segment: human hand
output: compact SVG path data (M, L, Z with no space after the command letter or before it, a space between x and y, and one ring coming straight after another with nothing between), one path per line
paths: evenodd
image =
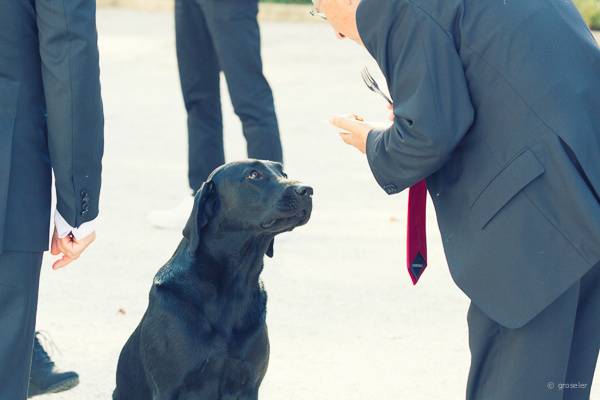
M340 129L340 136L344 142L354 147L363 153L366 153L367 138L370 132L374 127L364 122L363 118L355 114L350 115L330 117L330 123Z
M388 111L388 118L390 121L394 121L395 117L393 109L393 104L389 104L388 102L387 107Z
M60 258L54 262L52 268L55 270L65 267L73 261L79 258L81 255L96 238L95 232L93 232L84 238L77 240L72 235L68 235L63 238L59 238L56 228L55 228L51 243L51 255L58 255L62 254L62 258Z

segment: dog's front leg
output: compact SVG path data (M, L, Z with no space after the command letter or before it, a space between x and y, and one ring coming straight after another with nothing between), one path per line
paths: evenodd
M220 400L219 393L211 388L200 389L197 388L188 390L185 389L180 392L176 399L179 400Z
M195 360L204 358L202 352L198 347L189 332L188 326L182 318L175 310L185 308L174 299L170 299L167 295L163 294L159 302L152 297L145 317L140 326L140 341L139 348L142 367L144 373L152 395L152 400L177 400L179 396L187 374L193 367Z

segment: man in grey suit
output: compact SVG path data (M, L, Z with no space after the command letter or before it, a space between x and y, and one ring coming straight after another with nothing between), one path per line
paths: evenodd
M63 255L52 266L56 269L64 267L79 257L95 237L93 222L97 217L103 147L103 117L100 87L94 0L73 0L66 2L49 0L0 1L0 399L26 399L36 314L39 275L43 252L47 250L51 202L52 171L54 172L57 203L54 234L52 240L52 255Z
M588 399L600 345L600 80L600 50L572 2L560 0L499 1L452 0L323 0L314 5L341 35L364 45L376 60L386 77L393 102L394 123L387 129L375 129L356 118L334 117L331 122L340 128L343 140L365 153L376 181L389 194L397 193L425 179L436 210L447 260L453 279L472 301L468 316L472 361L467 390L469 400L523 400Z

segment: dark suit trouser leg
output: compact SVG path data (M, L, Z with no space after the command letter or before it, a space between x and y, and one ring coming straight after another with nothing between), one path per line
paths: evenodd
M247 153L250 158L254 158L282 162L282 148L272 92L263 72L261 55L260 32L257 20L258 0L235 0L209 1L203 2L209 28L221 68L224 73L235 112L240 118L247 143Z
M566 382L576 386L564 388L564 400L586 400L590 398L591 386L600 348L600 266L596 266L580 283L580 298L576 318L576 322L571 349Z
M40 270L42 259L42 253L27 253L8 252L0 254L0 400L26 400L31 361L33 340L36 316Z
M588 399L595 365L598 354L599 323L597 316L600 311L600 303L598 299L600 265L596 265L589 273L525 326L518 329L508 329L494 322L472 303L468 313L469 335L469 344L471 352L471 366L467 388L467 400L539 400ZM563 385L571 383L583 383L588 388L568 389Z
M200 4L197 0L176 0L175 9L177 55L181 85L184 101L188 115L188 164L189 168L188 177L190 186L194 191L198 190L213 169L225 163L223 143L223 134L220 93L220 67L204 13Z

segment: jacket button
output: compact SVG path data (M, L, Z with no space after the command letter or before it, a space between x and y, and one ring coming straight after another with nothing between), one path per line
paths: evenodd
M395 184L392 184L384 186L384 191L385 189L386 193L391 194L397 193L398 189L396 185Z

